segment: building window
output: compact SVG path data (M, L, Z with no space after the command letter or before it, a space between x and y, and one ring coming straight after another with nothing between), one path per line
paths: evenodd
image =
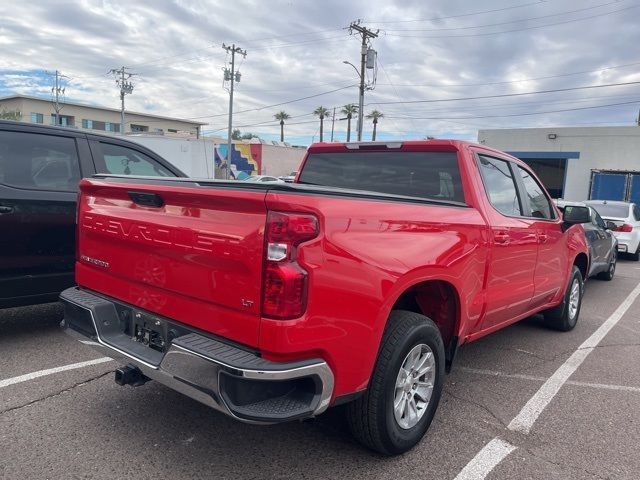
M93 122L92 120L84 119L82 121L82 128L88 129L92 129L93 127Z
M173 133L178 133L178 130L176 129L168 129L168 132Z
M148 132L149 128L148 126L139 125L133 124L131 124L131 132Z
M51 125L55 125L69 127L73 127L74 123L75 117L71 116L51 114ZM56 119L57 117L57 121L56 123Z
M43 115L44 114L39 113L31 112L31 123L37 123L41 124L44 122Z

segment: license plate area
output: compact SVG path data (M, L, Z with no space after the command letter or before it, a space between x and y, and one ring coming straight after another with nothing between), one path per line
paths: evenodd
M132 316L131 329L131 334L133 340L159 352L163 353L167 350L168 328L168 322L158 317L139 311L134 311Z

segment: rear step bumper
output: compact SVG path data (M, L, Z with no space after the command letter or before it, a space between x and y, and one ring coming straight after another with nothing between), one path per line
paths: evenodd
M284 363L273 362L263 359L256 353L230 342L217 340L196 332L183 325L136 308L75 287L66 290L59 296L65 307L64 319L61 324L66 333L92 346L106 355L140 370L141 374L237 419L251 423L276 423L315 416L326 410L330 403L334 384L333 374L327 363L320 359L313 359ZM131 336L131 326L143 321L149 322L168 333L168 338L151 330L155 350Z

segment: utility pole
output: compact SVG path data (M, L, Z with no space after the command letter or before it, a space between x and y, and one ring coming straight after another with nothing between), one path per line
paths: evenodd
M229 179L229 169L231 168L232 150L232 127L233 105L234 83L240 82L241 75L240 72L235 72L235 54L238 53L242 55L246 58L246 50L243 50L234 44L230 46L226 45L223 42L222 48L231 54L231 63L230 61L231 70L225 67L224 72L224 80L230 82L229 95L229 102L227 148L227 157L225 173L225 179Z
M373 31L360 25L361 21L359 20L351 23L349 27L350 34L353 34L354 31L359 33L362 37L361 50L360 82L359 91L358 127L358 133L357 137L358 141L362 141L363 119L364 100L365 84L365 67L372 68L367 65L369 56L375 57L375 51L369 48L369 38L377 38L378 36L379 30ZM374 54L369 54L370 50Z
M333 111L332 119L331 138L331 142L335 141L334 140L334 135L335 119L336 109L334 106Z
M55 113L54 116L54 125L59 125L59 114L62 108L63 108L60 104L60 96L65 94L65 89L62 85L61 78L69 78L65 76L59 71L57 69L54 73L46 72L47 74L55 76L54 85L51 90L52 94L52 102Z
M116 79L116 83L120 90L121 108L121 113L120 134L125 135L125 95L132 93L134 86L129 79L136 74L134 74L127 71L127 67L123 66L119 69L111 69L110 73L114 75Z

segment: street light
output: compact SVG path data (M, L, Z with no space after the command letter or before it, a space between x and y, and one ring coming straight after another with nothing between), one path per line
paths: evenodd
M365 91L363 75L356 66L351 63L347 61L343 61L343 63L352 66L356 72L360 80L359 95L358 120L358 140L361 141L362 132L362 128L363 116L362 111L364 107L364 89Z

